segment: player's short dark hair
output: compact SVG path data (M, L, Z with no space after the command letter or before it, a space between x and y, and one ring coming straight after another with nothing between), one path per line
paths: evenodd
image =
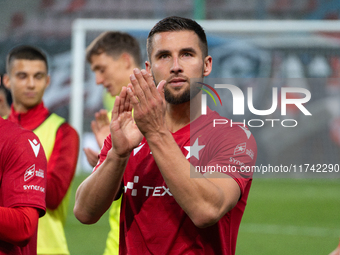
M10 91L4 86L3 81L3 75L0 75L1 76L0 89L0 94L1 92L4 93L5 97L6 97L6 101L9 106L12 104L12 99Z
M110 56L114 58L118 58L121 54L125 52L131 55L134 60L136 65L140 66L141 62L141 52L140 48L139 43L134 37L129 34L121 32L115 31L108 31L101 34L87 47L86 52L86 59L90 64L92 55L98 55L102 53L105 53Z
M42 50L36 47L28 45L22 45L14 48L7 54L6 63L6 71L8 74L10 73L11 65L14 60L21 60L19 59L28 60L40 60L44 62L45 63L47 72L48 72L48 63L46 55Z
M147 40L147 51L149 60L151 60L152 45L152 41L153 37L156 33L176 31L183 31L187 30L195 32L199 38L201 51L204 59L208 54L208 49L206 35L202 27L195 21L191 19L174 16L172 16L163 19L156 24L151 30L149 33Z

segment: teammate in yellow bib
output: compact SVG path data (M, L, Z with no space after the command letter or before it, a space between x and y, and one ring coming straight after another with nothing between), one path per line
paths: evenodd
M62 118L55 114L51 114L44 105L42 99L45 90L49 84L50 78L48 74L48 67L46 55L40 49L30 46L20 46L11 50L7 57L7 73L4 77L4 83L7 88L11 90L13 102L8 119L35 133L39 138L44 149L47 159L47 170L42 177L47 179L46 192L46 215L39 220L38 229L37 254L51 254L68 255L69 252L64 231L64 227L66 216L70 186L75 172L78 157L79 143L79 138L77 132Z
M90 64L92 70L95 74L96 78L96 83L103 86L107 92L104 97L104 105L108 111L102 110L95 114L95 119L91 124L92 129L96 137L99 147L101 148L105 139L109 134L109 121L111 118L111 113L114 102L115 96L119 94L123 86L126 86L130 82L129 77L134 68L139 68L141 63L141 53L138 41L130 35L125 33L117 32L105 32L100 35L87 47L86 58ZM104 255L109 255L118 254L119 246L119 220L121 199L113 202L110 209L109 215L110 231L107 240ZM85 148L84 151L90 164L94 167L97 163L98 159L98 152L94 151L89 148Z

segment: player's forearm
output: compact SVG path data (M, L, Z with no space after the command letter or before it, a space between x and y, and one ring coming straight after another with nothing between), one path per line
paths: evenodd
M186 159L170 133L156 138L149 139L148 142L154 158L160 170L165 181L176 201L196 225L200 227L211 225L218 221L225 213L225 198L223 192L213 183L204 177L199 173L195 172L194 168L187 159Z
M0 207L0 240L19 246L25 246L36 231L38 223L39 214L37 209L28 207L22 207L10 208Z
M107 210L116 196L120 191L121 183L123 175L128 159L128 157L122 158L113 155L112 150L110 150L107 157L103 163L99 166L97 170L84 180L77 190L76 195L76 199L74 209L74 214L79 221L85 224L92 224L98 221L100 218Z

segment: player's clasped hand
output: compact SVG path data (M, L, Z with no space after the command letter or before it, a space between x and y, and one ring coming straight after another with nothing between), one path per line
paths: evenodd
M130 98L131 103L134 109L134 118L139 129L146 138L150 135L166 130L164 94L163 89L166 81L162 80L156 88L153 78L146 70L140 70L136 68L133 73L130 77L131 84L128 85L128 89L127 91Z
M111 138L113 151L117 156L122 157L127 157L134 148L138 146L142 139L142 135L135 123L132 114L132 106L130 102L130 98L127 93L127 88L123 87L120 95L116 97L115 103L112 112L112 119L110 125Z

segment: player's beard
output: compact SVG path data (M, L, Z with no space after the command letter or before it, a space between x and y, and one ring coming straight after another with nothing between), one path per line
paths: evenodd
M169 82L173 77L173 76L168 79L166 84L164 86L164 96L166 101L170 104L176 105L188 102L192 99L201 91L198 87L202 87L202 86L199 82L203 81L203 76L199 79L191 79L186 77L186 80L189 82L190 86L183 91L180 95L176 95L172 94L171 90L167 86ZM156 80L154 75L153 74L154 81L155 81L157 85L158 83ZM195 84L193 86L191 82Z
M170 104L176 105L188 102L189 101L197 95L200 91L196 86L190 86L184 91L179 95L176 95L172 94L168 87L165 84L164 89L164 96L166 101Z

